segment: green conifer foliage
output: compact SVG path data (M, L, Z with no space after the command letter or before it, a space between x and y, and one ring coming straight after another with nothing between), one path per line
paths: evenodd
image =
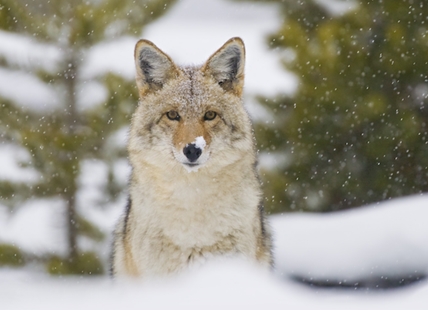
M268 39L271 46L284 51L283 65L300 79L297 91L291 98L281 94L275 98L263 98L259 101L271 110L273 121L268 124L259 124L256 133L261 149L285 157L285 163L276 169L263 172L268 209L274 212L297 210L316 211L331 211L354 207L395 197L428 191L428 26L426 18L428 14L428 2L419 0L391 1L358 1L355 8L341 15L334 15L319 1L278 1L284 17L283 26Z
M78 213L76 206L76 194L81 186L78 181L83 160L94 159L105 162L109 171L104 193L106 201L114 199L119 191L123 190L123 184L119 183L112 171L114 163L119 159L125 159L126 153L123 147L112 145L110 138L121 129L129 124L131 112L135 107L138 100L135 86L135 82L111 73L100 74L89 78L82 76L83 67L90 48L98 44L125 36L134 36L137 40L141 35L143 27L164 13L173 4L175 0L92 0L72 1L64 0L46 1L0 0L0 29L14 33L18 36L29 38L47 46L56 46L62 53L54 69L46 69L35 64L24 67L19 66L19 61L11 62L6 59L0 59L0 65L9 69L29 73L54 90L60 99L59 107L46 112L21 107L15 102L0 97L0 103L2 111L0 118L1 143L12 143L24 148L32 155L29 165L39 173L38 181L32 184L28 184L4 180L0 180L0 197L2 203L16 208L27 199L53 197L61 198L66 206L66 217L69 254L66 260L71 267L67 269L67 273L97 274L103 269L96 264L97 256L91 254L91 263L97 270L78 270L86 261L81 259L86 255L78 246L78 236L85 236L99 241L104 237L97 227ZM84 86L91 83L103 86L107 94L105 102L86 108L79 108L77 96Z

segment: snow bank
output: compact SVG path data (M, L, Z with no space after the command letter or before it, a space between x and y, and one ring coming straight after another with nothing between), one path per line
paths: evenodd
M1 273L0 289L2 297L2 306L9 310L35 309L54 310L58 309L69 310L101 309L106 310L115 309L183 309L187 310L198 309L208 310L213 309L291 309L295 310L312 309L324 310L347 309L381 310L424 309L428 301L428 285L414 287L394 294L386 293L382 294L354 293L347 291L316 291L288 282L282 282L245 261L237 260L210 262L202 268L175 278L160 280L151 280L143 282L112 282L104 278L54 278L39 274L31 275L9 270Z
M271 220L274 230L275 242L276 266L280 274L318 281L355 282L366 279L375 278L401 277L428 274L428 195L413 196L387 201L374 205L348 211L324 214L293 214L272 216Z

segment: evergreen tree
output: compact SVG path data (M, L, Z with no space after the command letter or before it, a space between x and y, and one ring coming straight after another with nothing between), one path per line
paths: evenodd
M52 1L34 0L30 2L22 0L0 0L0 28L24 37L30 37L40 43L57 48L61 54L53 69L47 70L36 65L31 67L31 73L57 93L59 107L48 113L44 113L21 107L0 97L2 107L1 124L2 134L0 138L3 142L14 143L23 147L31 154L30 166L40 173L39 181L31 185L6 181L0 182L0 199L14 208L27 199L41 197L60 197L67 206L66 217L69 254L65 261L57 257L52 259L49 266L51 272L62 273L97 273L102 269L93 253L82 253L78 246L78 236L83 235L96 239L101 237L98 228L78 214L76 206L76 194L79 190L78 178L83 160L90 159L102 160L108 167L109 171L105 189L106 200L113 199L121 188L113 172L113 165L117 160L126 156L124 149L111 144L109 138L129 123L131 113L137 103L137 94L133 82L111 73L100 75L89 80L82 76L83 65L90 49L100 43L118 38L125 35L139 37L144 26L165 12L175 0L106 0ZM91 83L101 85L107 92L105 103L92 107L79 108L77 96L84 85ZM0 65L18 71L28 70L7 59L0 59Z
M268 210L276 212L295 210L320 211L330 211L354 207L395 197L428 191L428 25L426 19L428 15L428 4L421 0L389 1L367 0L358 1L355 8L341 15L332 14L322 1L301 0L297 1L276 1L281 8L284 19L282 27L268 39L271 47L284 50L283 65L300 79L298 89L292 97L280 95L275 98L262 98L259 102L271 110L273 120L269 125L259 124L256 131L257 139L262 150L283 156L287 160L274 171L264 171L264 176Z

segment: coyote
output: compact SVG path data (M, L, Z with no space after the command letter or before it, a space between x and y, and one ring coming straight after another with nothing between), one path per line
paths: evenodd
M245 48L241 38L231 38L201 66L177 66L169 56L148 40L140 40L135 47L136 81L140 98L140 102L132 118L128 144L129 159L132 167L128 203L124 214L117 225L113 249L112 274L118 276L126 275L140 277L165 275L178 272L190 264L221 255L239 255L268 267L272 265L271 240L263 209L261 188L256 169L256 153L251 123L242 102L244 78Z

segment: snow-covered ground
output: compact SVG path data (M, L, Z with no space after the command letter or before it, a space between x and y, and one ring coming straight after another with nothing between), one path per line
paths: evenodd
M82 279L76 278L54 279L41 275L29 277L27 273L1 272L0 293L2 309L13 310L40 309L49 310L130 309L207 309L264 309L323 310L345 309L378 310L402 310L406 309L419 310L427 309L428 301L428 285L424 284L393 292L360 292L315 290L288 282L283 282L259 270L244 261L213 262L201 269L174 279L140 282L114 283L106 279Z
M287 276L309 281L348 286L369 285L374 287L383 285L393 281L403 281L420 278L428 274L428 195L420 195L401 198L347 211L323 214L292 214L272 216L271 221L275 231L276 259L276 265L279 272Z

